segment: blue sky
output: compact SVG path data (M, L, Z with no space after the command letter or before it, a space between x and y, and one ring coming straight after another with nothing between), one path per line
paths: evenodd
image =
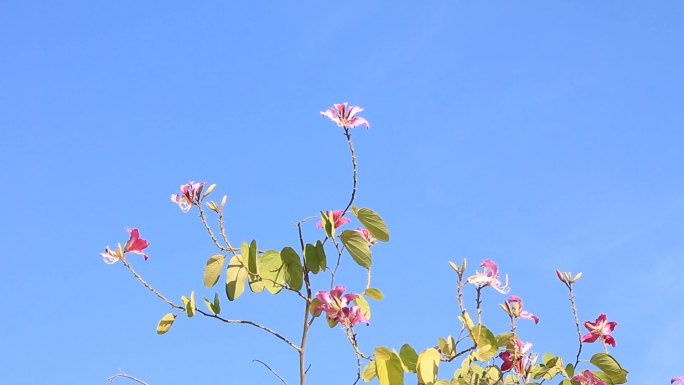
M564 289L557 281L553 269L585 272L577 289L581 320L592 320L602 311L618 323L614 353L635 383L667 383L672 376L684 374L680 351L684 343L681 276L684 253L684 27L682 2L487 2L442 1L325 3L312 1L232 4L225 2L40 2L11 0L0 3L0 172L8 184L0 238L3 248L0 289L4 295L3 382L14 384L102 384L120 368L153 384L278 382L252 359L261 359L295 383L296 356L259 331L198 318L178 320L169 334L157 337L154 326L169 308L140 287L121 265L106 266L98 255L104 246L127 239L123 227L137 227L151 243L148 262L134 264L159 290L176 299L193 290L208 296L214 292L202 289L202 267L213 251L194 214L183 214L167 197L190 179L219 183L216 192L228 195L228 230L234 241L257 239L264 248L296 245L295 221L347 202L351 176L345 141L339 129L318 114L333 103L346 101L363 106L372 128L353 131L360 166L358 204L376 209L388 222L393 240L374 249L374 282L387 297L375 305L371 326L358 328L362 348L367 351L380 344L397 348L407 341L419 349L435 344L437 337L458 333L455 275L446 262L467 257L472 267L489 257L510 275L512 288L541 319L539 326L521 324L522 338L533 342L535 351L574 356L575 336ZM341 332L316 323L310 348L311 383L353 382L355 359ZM248 294L223 308L228 317L255 319L295 337L301 318L296 300ZM485 321L502 332L506 316L496 307L505 297L489 290ZM363 289L362 271L346 260L344 277L350 290ZM312 223L305 233L312 240L319 235ZM440 377L450 378L455 367L444 367Z

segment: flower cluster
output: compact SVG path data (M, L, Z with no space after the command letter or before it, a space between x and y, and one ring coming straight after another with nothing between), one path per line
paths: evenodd
M180 186L180 193L172 194L170 198L172 202L178 204L180 208L183 212L188 212L193 205L199 205L200 195L206 182L200 182L196 183L192 181L188 183Z
M537 324L539 321L539 317L523 309L523 303L520 297L513 295L508 298L506 303L502 306L507 313L513 317L522 318L532 320Z
M347 102L340 104L335 104L330 108L325 111L321 111L320 114L327 117L337 124L340 127L347 127L354 128L361 125L365 125L368 129L370 126L366 119L355 115L364 110L362 107L356 106L352 106L347 109L348 104Z
M586 321L583 325L590 331L582 337L581 342L594 342L600 337L603 343L615 347L616 343L614 338L610 335L617 325L617 322L613 321L608 322L605 314L600 314L594 322Z
M130 233L129 239L125 244L123 248L119 244L116 250L112 250L109 246L106 246L105 251L100 254L103 258L105 263L110 264L116 263L119 260L124 258L125 253L130 252L142 255L146 261L149 257L142 251L149 246L149 242L141 238L140 239L139 230L135 228L131 229L127 228L125 230Z
M506 284L502 284L499 278L498 267L492 260L486 259L480 265L484 270L476 272L476 274L468 278L468 282L473 284L479 287L490 286L504 295L510 291L508 285L508 277L506 274Z
M502 371L506 371L513 368L519 376L523 376L530 362L528 353L533 345L529 342L524 342L518 339L510 340L510 345L505 352L500 353L499 356L503 361L501 368Z
M358 323L364 323L368 324L368 321L358 305L349 306L359 295L351 293L343 295L345 288L342 286L338 286L328 292L326 291L317 291L316 298L322 303L313 309L316 312L325 312L328 319L336 321L348 327L352 326Z
M596 378L594 374L589 370L585 370L579 374L572 377L572 381L577 381L584 385L606 385L605 381Z
M343 210L339 209L341 210L327 211L324 213L334 224L334 228L337 228L345 224L350 222L351 220L347 218L342 216ZM323 220L321 219L317 224L317 228L323 228Z
M358 233L368 242L369 246L370 246L374 245L377 241L372 235L369 230L358 227L355 231Z

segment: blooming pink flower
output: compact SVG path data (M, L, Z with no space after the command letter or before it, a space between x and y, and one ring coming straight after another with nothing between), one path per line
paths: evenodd
M680 384L678 385L684 385L684 376L678 376L680 377L675 377L671 379L671 384L675 384L673 383L677 382Z
M370 246L374 245L377 241L370 233L369 230L358 227L355 231L361 235L368 242Z
M536 325L539 321L539 317L523 309L523 303L520 297L512 295L507 300L512 316L516 317L533 320Z
M504 295L511 290L508 286L508 277L506 274L506 284L503 286L499 278L498 269L497 265L491 260L487 259L480 264L483 268L483 272L476 272L476 274L468 278L468 282L474 284L479 287L490 286Z
M607 384L603 381L595 377L593 373L589 370L585 370L580 374L578 374L573 377L572 376L572 381L577 381L583 384L584 385L605 385Z
M104 252L100 254L104 258L105 263L112 264L124 258L125 253L130 252L142 255L146 261L149 257L142 251L149 246L149 242L141 238L140 239L139 230L135 228L132 229L126 228L124 229L131 234L128 241L127 241L122 249L120 245L116 250L112 250L107 246Z
M325 111L321 111L320 114L327 117L341 127L348 127L353 128L365 124L368 129L370 126L367 120L359 116L355 115L363 110L363 108L356 106L347 107L348 103L346 102L341 104L335 104L330 108Z
M523 376L529 364L529 360L528 353L532 346L531 342L524 342L516 339L511 341L512 347L509 347L506 351L499 354L499 356L503 361L501 368L502 372L513 368L519 376Z
M329 211L324 212L326 213L324 214L328 216L329 219L332 214L332 219L334 223L334 227L337 228L341 226L346 223L350 223L350 219L347 218L342 216L343 210L339 209L341 210ZM317 228L320 228L319 229L323 227L323 220L320 220L317 224Z
M608 323L606 315L602 313L598 317L595 322L585 321L584 326L590 331L582 337L581 342L595 342L600 337L604 343L615 347L616 343L614 339L611 335L612 332L617 325L617 322L612 321Z
M348 326L352 326L357 323L368 323L368 321L358 305L350 306L351 302L359 296L352 293L342 295L345 289L343 286L338 286L328 292L326 291L317 291L316 298L322 303L313 310L317 312L321 311L326 313L328 319L334 320Z
M198 204L199 202L201 192L206 182L202 182L196 183L191 181L188 183L180 186L180 192L175 194L170 195L171 201L179 205L179 206L183 212L188 212L192 206Z

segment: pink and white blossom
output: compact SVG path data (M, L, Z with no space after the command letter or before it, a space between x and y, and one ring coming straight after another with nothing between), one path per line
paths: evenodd
M480 265L484 270L476 272L476 274L468 278L468 282L473 284L479 287L490 286L496 290L503 294L507 294L511 290L508 286L508 277L506 274L506 283L503 285L499 278L498 267L492 260L486 259Z
M577 381L584 385L607 385L604 381L597 378L595 376L590 370L586 370L572 377L572 381Z
M520 297L513 295L508 298L507 303L508 301L508 307L512 316L526 319L533 320L536 325L539 321L539 317L529 312L530 311L523 310L523 303Z
M529 342L524 342L516 339L511 341L511 346L506 351L499 354L499 358L503 360L501 367L502 372L513 368L518 376L523 376L528 368L530 360L528 353L533 345Z
M370 126L366 119L355 115L364 110L362 107L356 106L347 107L348 103L347 102L340 104L335 104L330 108L325 111L321 111L320 114L327 117L337 124L340 127L345 127L354 128L361 125L365 125L368 129Z
M355 231L358 233L368 242L369 246L370 246L374 245L377 241L372 235L369 230L358 227Z
M606 315L601 313L594 322L586 321L583 325L590 331L581 338L582 342L594 342L600 337L604 343L615 347L616 343L611 334L618 323L614 321L607 321Z
M105 263L111 264L115 263L119 260L124 258L126 252L130 252L142 255L146 261L149 258L143 250L149 246L149 241L140 238L139 230L135 228L125 228L126 231L129 232L130 236L122 249L120 245L116 250L112 250L109 246L106 247L104 252L100 254L103 258Z
M359 295L351 293L343 295L345 288L342 286L337 286L329 291L317 291L316 298L322 303L313 310L316 312L325 312L328 319L334 320L346 326L352 326L358 323L368 323L368 321L358 305L350 306L353 302Z
M352 220L342 216L343 210L339 209L341 210L327 211L324 213L328 218L332 217L332 221L334 224L334 228L338 228L344 224L348 223ZM323 219L317 222L317 228L323 228Z
M199 204L200 195L205 184L205 182L200 182L196 183L192 181L188 183L180 186L180 193L172 194L170 198L172 202L178 204L180 208L183 212L188 212L193 205Z
M675 384L676 382L680 385L684 385L684 376L679 376L671 379L671 384Z

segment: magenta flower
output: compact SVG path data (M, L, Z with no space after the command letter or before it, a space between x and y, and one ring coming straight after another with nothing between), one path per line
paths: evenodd
M595 377L593 373L589 370L585 370L580 374L575 375L571 380L580 382L583 385L606 385L605 382Z
M349 223L351 220L347 218L342 216L343 210L339 209L341 210L330 211L326 211L325 213L330 219L332 216L332 220L334 224L334 228L337 228L341 226L346 223ZM320 228L319 229L323 227L323 220L320 220L317 224L317 228Z
M508 301L508 307L512 316L526 319L533 320L536 325L539 321L539 317L523 309L523 303L520 297L513 295L508 298L507 303Z
M317 291L316 298L322 303L314 309L315 313L321 311L326 313L328 319L334 320L346 326L351 326L362 322L368 324L368 321L358 305L350 306L353 300L357 298L357 294L350 293L342 296L345 289L343 286L338 286L328 292L326 291Z
M483 272L476 272L476 274L468 278L468 282L474 284L479 287L490 286L504 295L511 290L508 286L508 277L506 274L506 284L503 286L499 278L498 269L497 265L491 260L487 259L480 264L483 268Z
M355 231L361 235L369 244L369 246L375 245L374 244L378 241L370 234L369 230L358 227Z
M126 228L125 230L130 233L129 239L122 249L119 243L117 250L112 250L107 246L104 252L100 254L103 258L105 263L112 264L124 258L125 253L130 252L142 255L146 261L149 257L142 251L149 246L149 242L141 238L140 239L139 230L134 228L132 229Z
M327 117L337 124L340 127L345 127L354 128L361 125L366 125L367 128L371 127L366 119L355 115L363 110L363 108L356 106L347 107L348 103L346 102L341 104L335 104L330 108L325 111L321 111L320 114Z
M518 375L519 376L523 376L529 364L529 360L528 353L532 346L531 342L524 342L516 339L511 341L511 345L506 351L499 354L499 358L503 359L503 363L501 366L501 371L506 371L513 368Z
M671 379L671 384L675 384L676 381L677 383L678 381L679 385L684 385L684 376L678 376L680 377L675 377Z
M616 343L611 334L618 323L613 321L609 322L608 323L606 315L602 313L598 317L595 322L585 321L584 326L590 331L582 337L581 342L595 342L600 337L604 343L615 347Z
M171 201L179 205L180 209L184 212L188 212L192 206L198 204L199 202L201 192L206 182L202 182L196 183L191 181L188 183L180 186L180 192L175 194L170 195Z

